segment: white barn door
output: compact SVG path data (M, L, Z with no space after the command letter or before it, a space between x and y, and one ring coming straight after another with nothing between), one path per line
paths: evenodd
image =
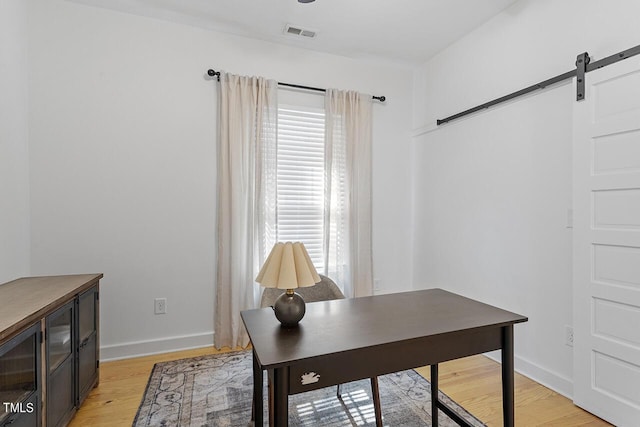
M618 426L640 426L640 58L636 56L586 74L586 100L574 103L573 193L574 217L574 314L574 403Z

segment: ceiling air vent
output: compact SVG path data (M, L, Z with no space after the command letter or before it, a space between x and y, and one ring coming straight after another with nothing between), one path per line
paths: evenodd
M316 31L300 28L300 27L287 24L284 30L284 34L313 38L316 36Z

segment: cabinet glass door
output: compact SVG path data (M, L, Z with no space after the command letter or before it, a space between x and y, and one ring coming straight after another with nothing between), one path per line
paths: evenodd
M73 326L74 314L74 303L71 301L47 317L46 347L47 351L47 404L46 408L47 418L47 426L55 427L66 423L70 418L75 408L75 390L74 383L75 377L74 368L75 360L73 347L75 330Z
M37 412L37 402L39 354L38 325L34 325L7 342L0 347L0 403L0 424L23 413L28 414ZM34 395L36 399L33 403Z
M98 358L97 324L98 320L97 316L98 312L98 287L96 286L79 295L78 300L78 344L79 348L78 357L78 403L81 403L86 397L90 390L92 385L97 381L98 373L97 356Z
M52 372L60 366L64 360L72 354L72 337L71 333L72 317L72 310L71 306L64 310L56 317L50 320L48 328L48 340L49 362L49 372Z

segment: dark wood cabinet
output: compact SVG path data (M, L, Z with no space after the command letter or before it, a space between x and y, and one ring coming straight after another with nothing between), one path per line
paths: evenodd
M57 427L67 425L92 388L99 382L99 280L103 274L87 275L37 277L20 279L0 285L0 301L12 301L0 310L0 426Z

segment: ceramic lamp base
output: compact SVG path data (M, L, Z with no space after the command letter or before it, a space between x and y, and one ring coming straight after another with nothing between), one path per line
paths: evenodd
M288 290L277 298L273 306L276 318L281 322L282 326L287 327L295 327L304 316L305 312L305 302L301 296L291 290Z

